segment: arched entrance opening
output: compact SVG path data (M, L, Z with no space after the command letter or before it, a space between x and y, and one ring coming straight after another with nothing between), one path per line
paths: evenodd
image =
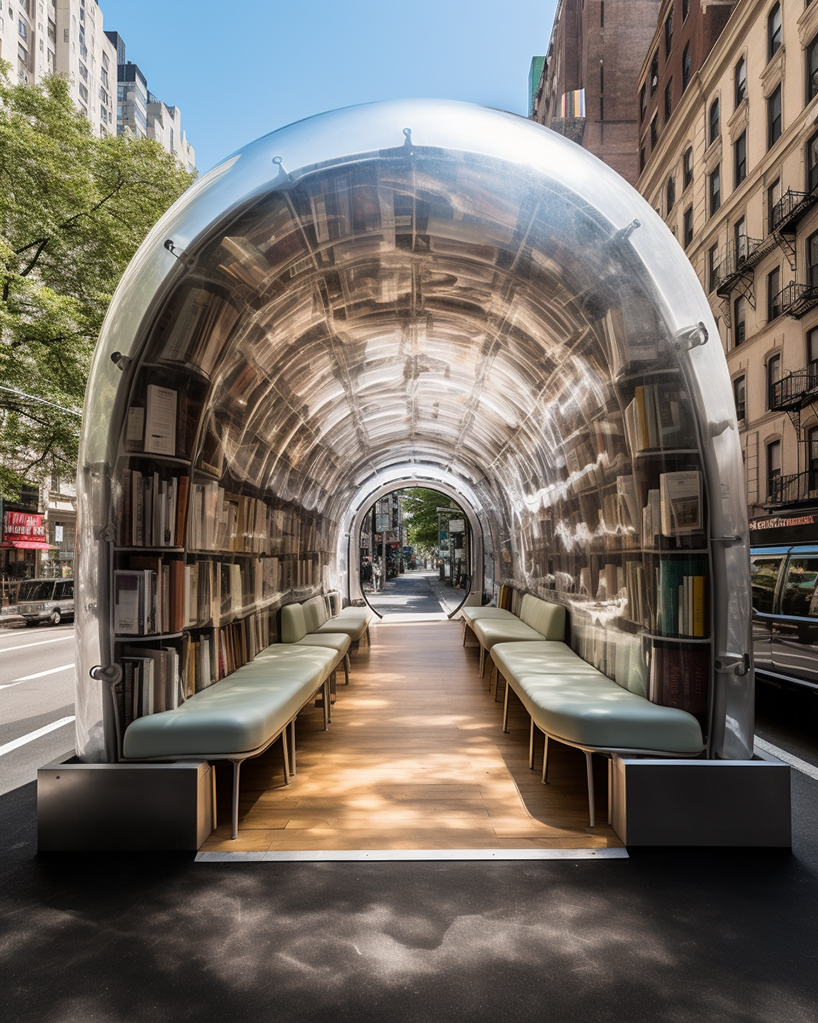
M668 698L670 672L694 665L700 680L697 705L710 759L746 760L752 756L753 690L748 653L750 602L742 463L729 376L707 300L681 248L649 206L617 174L559 136L519 117L457 103L419 101L368 105L308 119L251 144L199 181L153 230L122 280L101 336L89 385L80 460L77 749L86 761L116 759L117 727L110 696L137 641L165 649L188 695L230 673L236 654L277 638L277 614L287 604L334 591L353 603L361 597L355 544L367 507L399 486L431 486L456 500L468 514L474 541L468 605L496 601L500 585L566 606L573 651L616 683L659 703ZM170 616L134 638L118 597L143 572L171 579Z
M363 508L363 516L356 514L350 539L350 570L357 583L354 600L360 596L377 615L424 615L430 620L453 617L471 594L480 595L480 579L475 580L475 571L481 574L476 555L483 548L479 537L474 536L472 523L478 521L452 497L435 488L404 486L381 495Z

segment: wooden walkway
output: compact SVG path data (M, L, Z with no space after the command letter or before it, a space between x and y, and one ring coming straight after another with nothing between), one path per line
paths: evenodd
M502 734L502 702L488 692L488 679L479 678L476 646L461 647L461 623L447 622L387 623L372 626L372 647L353 654L350 686L339 683L330 731L322 732L322 711L311 708L300 714L297 726L297 773L288 787L284 783L280 745L243 765L239 838L230 840L230 766L219 764L219 825L201 851L592 848L623 845L607 824L607 764L597 757L597 827L588 827L585 763L582 752L551 743L548 786L541 785L542 741L537 737L535 771L528 770L529 718L512 693L509 734Z

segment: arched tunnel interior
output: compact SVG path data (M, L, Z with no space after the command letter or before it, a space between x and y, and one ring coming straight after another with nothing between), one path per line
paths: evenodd
M726 365L706 298L678 243L634 190L585 151L523 118L463 104L424 102L379 104L312 118L253 143L200 180L154 229L125 275L102 333L88 390L80 463L78 752L89 761L114 757L105 683L89 676L92 666L114 667L123 655L112 624L113 574L141 570L148 555L173 573L196 572L199 604L164 630L181 658L195 645L200 661L215 623L252 615L261 641L275 640L276 612L283 604L333 590L350 602L360 598L354 537L363 511L380 495L401 486L426 485L452 496L466 510L475 539L469 604L493 602L502 583L568 606L571 645L585 659L632 690L661 701L660 652L671 648L706 668L707 692L700 710L711 756L745 758L752 752L752 686L735 668L748 648L747 536L735 415ZM684 577L699 578L695 615L680 596ZM214 572L220 573L220 608L213 608Z

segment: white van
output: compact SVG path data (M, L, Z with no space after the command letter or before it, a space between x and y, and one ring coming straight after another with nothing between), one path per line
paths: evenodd
M57 625L65 618L74 619L74 579L47 579L41 578L22 581L19 585L17 597L18 613L25 619L27 626L48 622Z

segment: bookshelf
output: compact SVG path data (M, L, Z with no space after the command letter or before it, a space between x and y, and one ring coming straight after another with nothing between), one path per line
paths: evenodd
M218 370L220 356L239 320L239 302L253 302L249 281L218 283L219 268L203 266L181 283L148 332L143 361L125 368L129 398L118 446L112 489L115 528L109 541L110 625L115 661L122 673L113 690L120 748L125 728L136 717L169 709L239 668L277 638L276 613L283 603L320 593L329 556L318 517L283 499L274 473L265 473L265 444L253 417L270 385L266 374L249 356L233 360L225 371ZM280 459L287 472L296 472L285 454Z

